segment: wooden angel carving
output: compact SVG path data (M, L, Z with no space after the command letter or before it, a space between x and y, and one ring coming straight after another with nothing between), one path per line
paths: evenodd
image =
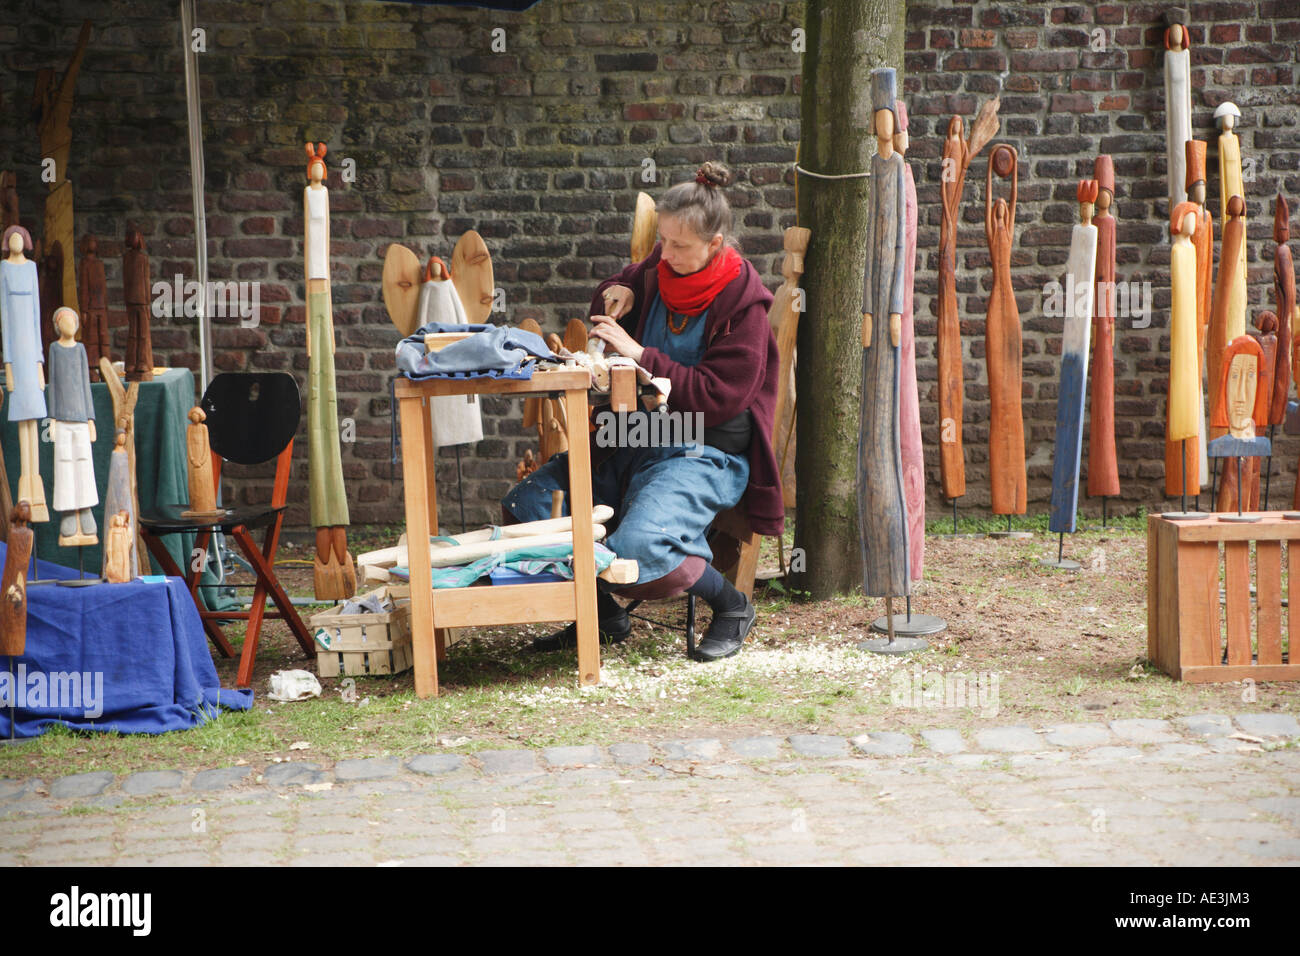
M990 398L989 465L993 514L1003 515L1024 514L1027 507L1027 478L1021 397L1022 381L1022 332L1010 274L1010 263L1015 221L1018 172L1018 157L1015 148L1001 143L991 153L986 181L985 231L992 261L993 272L986 326L986 357ZM1010 180L1010 199L993 198L993 176Z
M105 498L104 514L112 518L122 516L121 526L126 537L124 546L114 536L114 529L120 527L116 522L110 522L103 555L101 574L110 583L122 583L133 580L139 573L136 543L137 529L135 505L132 492L130 459L126 447L126 431L119 428L115 435L115 445L110 457Z

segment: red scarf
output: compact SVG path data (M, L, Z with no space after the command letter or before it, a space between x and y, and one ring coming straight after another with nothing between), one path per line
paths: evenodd
M707 309L721 290L741 273L743 261L738 252L730 246L725 246L703 269L685 276L676 274L661 257L657 267L660 294L669 311L689 316L697 315Z

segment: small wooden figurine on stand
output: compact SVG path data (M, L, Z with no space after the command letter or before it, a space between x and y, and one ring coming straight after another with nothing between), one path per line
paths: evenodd
M95 440L95 423L85 347L74 339L78 326L78 316L73 309L64 306L53 317L60 338L51 346L49 357L49 415L53 419L54 459L54 510L64 514L60 526L59 545L79 547L98 543L97 528L91 509L99 503L90 447Z
M1069 570L1079 570L1079 563L1063 559L1064 533L1074 533L1077 511L1079 470L1081 460L1089 344L1094 304L1098 230L1091 222L1099 191L1097 180L1079 181L1076 192L1081 221L1073 227L1064 288L1075 292L1064 296L1065 312L1062 341L1062 353L1054 450L1050 529L1059 535L1057 560L1041 559L1040 564Z
M205 412L196 405L188 412L189 424L186 437L187 449L189 508L182 513L184 517L201 519L222 517L226 512L216 506L216 489L208 431Z
M12 226L4 232L3 245L8 254L0 264L0 327L7 389L9 393L8 420L17 423L21 460L18 499L29 501L30 521L47 522L49 517L39 466L39 422L47 416L45 396L44 359L40 343L39 314L40 308L36 264L25 257L24 252L31 251L31 241L26 229L20 226Z
M129 513L125 510L110 514L103 553L103 579L109 583L126 583L134 579L131 567L131 561L134 548L132 529Z
M1259 521L1259 515L1243 514L1242 477L1242 459L1267 456L1271 453L1270 441L1256 432L1267 420L1270 397L1258 388L1258 378L1263 356L1259 343L1249 335L1242 335L1233 340L1225 352L1222 375L1213 409L1212 425L1228 432L1208 442L1210 458L1235 458L1237 475L1235 500L1236 514L1219 514L1220 521ZM1231 472L1225 468L1225 475Z
M1102 521L1105 528L1107 499L1120 494L1114 424L1114 361L1113 348L1116 304L1115 289L1116 263L1116 221L1111 211L1115 189L1114 167L1111 155L1099 155L1094 162L1094 172L1098 188L1095 217L1091 220L1097 232L1096 264L1093 308L1090 421L1087 492L1090 497L1100 496L1102 500Z
M1022 337L1020 320L1010 276L1010 264L1015 222L1018 174L1018 156L1014 147L1001 143L991 152L986 179L985 231L993 270L986 325L986 356L990 406L989 437L989 466L993 514L1008 516L1006 532L992 532L993 536L1028 535L1011 531L1011 515L1025 513L1027 506L1027 478L1022 407ZM1000 178L1010 180L1010 199L993 198L993 180L995 173Z
M9 657L12 666L12 659L25 653L26 612L27 608L27 574L33 547L34 533L28 524L30 520L30 504L21 500L10 514L6 557L0 582L0 655Z
M122 583L133 580L139 574L136 538L138 532L131 483L130 459L126 447L126 431L118 428L115 437L115 447L110 456L104 511L111 519L103 555L102 576L111 583ZM118 527L124 528L125 539L125 545L113 535ZM115 522L118 517L123 518L120 526Z
M149 257L145 251L143 237L137 228L129 228L126 235L126 247L123 254L123 287L128 323L128 340L125 364L126 379L130 382L147 382L153 380L153 361L150 325L150 301L151 289Z
M308 411L310 521L316 529L316 547L314 565L314 588L317 599L340 601L353 595L356 590L355 564L347 548L348 505L342 470L334 357L335 343L330 285L330 239L328 190L324 183L326 146L322 143L314 147L306 143L308 185L304 188L305 266L307 308L307 349L309 358Z
M1196 301L1197 290L1196 251L1192 243L1199 216L1196 203L1184 202L1176 207L1171 218L1171 231L1174 236L1170 259L1171 279L1170 362L1167 408L1167 446L1176 449L1172 459L1166 454L1166 495L1180 494L1182 505L1180 512L1165 513L1164 517L1174 519L1200 518L1205 515L1187 510L1187 496L1196 494L1200 487L1195 474L1199 463L1195 451L1201 423L1200 376L1197 350Z
M109 357L111 341L109 332L106 281L104 264L97 256L97 240L92 234L82 238L81 255L78 265L78 285L82 327L82 343L86 349L91 381L96 382L100 380L99 363L101 357Z
M886 67L871 72L871 96L878 153L872 158L872 195L868 223L867 252L863 283L862 328L862 378L858 459L859 524L866 596L886 598L888 641L867 649L889 652L920 649L926 643L917 638L895 640L892 598L910 595L908 523L903 481L899 427L900 353L906 259L906 183L903 157L894 150L896 71Z
M970 139L963 139L963 121L961 116L952 116L943 147L942 212L939 247L939 288L936 333L936 356L938 368L941 485L943 496L954 503L954 535L956 531L956 499L966 494L962 429L964 380L959 310L956 293L956 253L963 187L970 162L998 131L1000 101L996 98L985 103L972 126Z

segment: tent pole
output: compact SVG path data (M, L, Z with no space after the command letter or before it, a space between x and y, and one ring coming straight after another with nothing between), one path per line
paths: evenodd
M204 293L200 297L198 321L200 364L200 393L204 392L212 376L211 329L207 306L208 298L208 277L205 202L204 195L205 175L198 65L197 55L193 48L192 39L196 21L195 0L179 0L181 17L181 38L184 61L188 135L191 169L196 265L196 279Z

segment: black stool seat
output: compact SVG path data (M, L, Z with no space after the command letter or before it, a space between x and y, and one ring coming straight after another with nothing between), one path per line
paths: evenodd
M223 509L223 514L209 518L198 518L182 514L190 508L189 503L173 504L167 503L158 505L142 513L138 524L156 534L193 533L204 530L214 531L218 529L229 535L234 528L241 525L251 529L268 526L287 506L275 507L269 504Z

